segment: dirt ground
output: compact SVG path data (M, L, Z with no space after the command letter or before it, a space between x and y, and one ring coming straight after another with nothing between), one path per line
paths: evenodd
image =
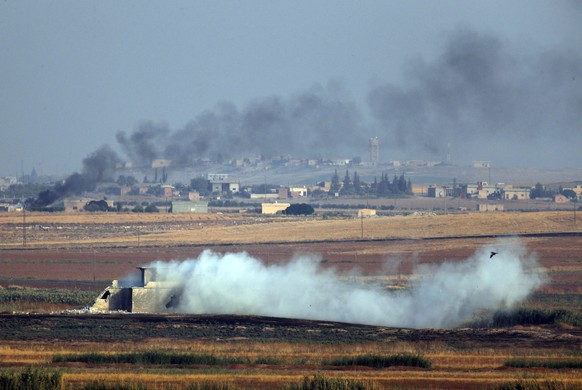
M79 248L54 250L46 249L0 250L0 285L74 287L99 290L107 286L111 280L123 278L135 271L136 267L158 260L182 260L195 258L204 250L209 249L218 252L246 252L268 264L287 262L295 256L308 254L323 267L332 267L339 271L357 270L366 278L395 278L406 279L418 265L427 263L436 264L446 261L460 261L468 258L484 245L496 245L497 238L485 237L482 238L403 240L301 243L210 245L200 246L84 249ZM550 279L543 288L545 292L568 294L582 294L582 251L581 238L577 236L560 237L526 237L520 239L528 251L536 254L542 267L548 271Z
M308 255L323 268L334 268L340 273L357 269L362 280L381 281L389 288L405 287L417 265L464 261L485 245L503 251L507 237L520 240L528 252L537 255L540 267L530 272L546 271L550 278L533 299L545 308L564 308L579 312L582 289L582 238L579 224L563 213L520 213L495 216L471 215L428 217L393 217L362 221L355 219L334 221L243 217L218 215L197 218L149 216L145 220L133 215L116 221L105 215L88 216L30 216L26 230L28 245L22 245L22 230L17 219L0 219L0 286L65 287L100 291L114 279L122 278L154 260L181 260L195 258L204 250L220 252L246 252L268 264L287 262L295 256ZM406 329L331 322L246 316L214 315L157 315L65 313L51 314L43 313L0 313L0 367L22 367L41 352L48 356L76 344L79 350L124 350L155 345L191 352L193 346L205 345L212 350L245 351L256 343L267 348L289 343L318 355L329 346L348 349L364 347L384 351L406 347L430 357L435 363L433 369L397 368L370 370L363 368L340 370L318 365L235 366L222 369L227 375L217 373L210 379L222 382L228 377L237 383L272 388L324 369L327 376L371 379L387 387L418 388L479 389L525 376L562 381L575 387L581 385L580 370L515 369L503 367L504 358L524 356L577 357L582 347L582 331L579 327L558 325L526 326L486 329ZM67 383L79 384L96 375L119 381L119 368L75 364L65 367ZM207 367L179 367L180 374L165 375L163 380L197 380L208 371ZM145 380L145 373L159 373L160 368L124 367L132 379ZM150 383L162 383L153 378Z
M579 350L582 337L582 329L562 329L558 327L543 327L492 329L406 329L332 322L253 316L207 315L81 314L28 314L18 315L2 313L0 317L0 340L38 341L43 340L107 342L137 342L149 339L163 338L184 340L290 342L322 343L411 342L423 343L438 341L453 348L521 348Z

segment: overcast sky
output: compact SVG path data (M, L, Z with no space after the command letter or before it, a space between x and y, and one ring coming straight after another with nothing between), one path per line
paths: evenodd
M367 160L367 138L376 134L382 141L382 160L423 158L442 159L448 152L460 163L473 160L491 160L498 166L511 165L553 167L582 167L582 68L582 2L573 0L475 1L254 1L46 1L4 0L0 4L0 175L15 175L35 168L39 174L67 174L82 168L82 159L107 143L124 158L139 158L132 134L161 131L159 136L148 135L157 156L216 153L213 136L222 143L231 135L236 142L224 144L226 157L243 143L251 154L273 154L272 145L289 146L289 151L319 151L321 156L353 157L358 154ZM284 135L297 129L301 142ZM265 146L252 145L265 137Z

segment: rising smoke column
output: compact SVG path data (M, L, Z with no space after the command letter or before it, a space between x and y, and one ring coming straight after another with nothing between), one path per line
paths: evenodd
M568 138L579 144L582 140L582 134L579 130L582 119L582 58L576 53L563 48L539 49L512 46L497 36L478 32L468 28L458 28L449 34L441 53L433 59L416 58L408 61L403 81L379 85L371 90L368 96L369 107L378 126L382 129L381 140L384 145L392 145L394 151L404 150L411 154L444 158L450 143L455 154L466 159L490 159L494 157L501 161L516 163L535 163L537 159L554 163L561 161L560 153L556 153L551 147L565 146L561 140ZM547 151L547 155L539 155L540 150Z
M334 158L341 153L353 153L353 145L361 144L364 151L367 144L367 136L361 122L361 115L355 104L343 88L336 83L329 83L326 87L317 85L289 97L274 96L258 98L241 108L230 102L220 102L212 109L203 112L196 116L182 128L171 132L166 125L144 122L129 136L122 132L118 133L117 139L125 152L135 163L148 166L152 159L161 158L171 159L174 166L190 166L194 160L201 158L210 158L216 161L238 157L257 155L267 158L288 154L296 156Z
M108 146L104 145L88 156L83 161L83 168L81 173L74 173L69 176L63 181L58 183L51 189L46 190L39 193L37 199L29 199L27 202L27 207L43 207L51 204L60 199L70 195L77 195L87 191L91 191L95 189L98 183L112 179L115 167L120 160L117 154Z
M523 300L544 282L544 274L530 272L536 265L536 259L517 241L496 242L495 248L504 248L497 256L489 259L490 247L483 247L466 261L445 263L434 267L423 267L416 272L419 280L410 290L396 293L387 291L380 286L363 285L347 281L333 270L320 268L316 258L307 256L298 257L286 264L267 266L244 253L231 253L220 255L207 250L196 259L182 262L156 263L149 265L158 268L158 279L163 280L179 281L184 287L178 311L186 313L205 314L247 314L294 318L337 321L403 327L428 328L453 327L469 320L480 311L507 308Z
M582 59L576 52L563 48L542 49L510 44L497 36L478 32L470 28L459 28L449 33L440 53L433 59L415 58L406 60L406 70L401 80L375 86L369 91L367 102L372 118L367 118L345 89L336 82L315 86L290 96L273 96L257 98L241 108L226 100L197 115L182 128L172 130L165 124L143 121L129 136L124 132L118 133L117 140L130 160L140 166L149 166L153 159L171 159L175 167L189 166L198 158L210 158L216 161L258 155L268 158L288 154L299 157L336 158L340 155L351 157L365 152L369 137L378 136L386 154L398 158L443 158L451 145L459 159L474 160L496 158L507 163L561 160L564 152L556 153L549 146L564 148L564 137L571 139L572 152L576 152L575 145L582 143L582 134L579 130L582 119ZM541 156L538 152L542 146L549 154Z

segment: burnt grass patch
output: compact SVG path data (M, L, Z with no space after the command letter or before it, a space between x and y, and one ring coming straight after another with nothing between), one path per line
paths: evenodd
M458 349L487 345L516 348L554 348L575 349L579 347L572 339L580 340L582 333L581 329L541 328L521 329L507 328L417 329L395 328L322 321L315 321L253 316L215 315L179 315L111 314L14 314L0 313L0 340L15 341L59 340L64 341L123 342L133 342L156 338L191 340L275 342L280 341L318 343L324 344L378 342L428 342L437 341Z

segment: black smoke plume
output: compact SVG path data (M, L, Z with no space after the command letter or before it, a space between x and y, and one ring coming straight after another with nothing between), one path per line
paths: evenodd
M26 208L33 209L41 207L45 207L64 197L71 195L78 195L95 189L98 183L112 179L113 172L116 165L120 160L117 154L108 146L106 145L101 147L83 160L83 168L82 173L74 173L61 182L57 183L53 188L40 192L36 199L28 199Z
M218 161L223 159L259 155L267 158L286 154L308 157L333 157L340 153L352 152L354 144L362 144L365 151L367 139L361 124L361 115L355 104L337 84L332 83L326 87L315 86L304 92L288 98L273 96L256 100L242 109L238 109L233 103L221 102L214 109L201 113L182 128L172 133L166 125L157 125L151 122L143 123L129 136L122 132L118 133L117 138L126 154L136 163L142 166L148 166L154 158L171 159L173 166L187 166L199 158L208 158Z
M374 118L383 130L384 144L395 144L396 149L442 158L451 144L457 155L475 159L494 157L501 161L536 163L536 159L553 162L564 156L563 151L552 157L552 147L564 146L563 139L572 139L572 145L582 144L582 59L576 53L563 49L554 49L536 53L511 47L497 37L461 27L450 34L441 54L433 61L418 59L409 62L403 83L397 84L386 84L376 87L369 93L368 102ZM549 155L542 155L545 149Z
M223 102L196 116L182 128L172 131L167 125L144 121L129 137L123 132L117 133L117 140L129 160L140 167L150 167L153 159L170 159L175 167L189 166L199 158L209 158L215 161L257 155L267 158L282 155L316 158L350 157L366 152L369 137L380 137L383 159L420 158L443 159L451 147L457 161L495 160L507 165L570 165L580 163L579 146L582 142L582 59L579 53L561 47L539 50L512 47L497 36L477 32L469 28L460 28L450 33L440 54L433 61L419 58L408 61L403 81L375 86L368 94L368 104L372 117L368 122L346 91L336 83L314 87L287 98L276 96L257 99L241 109L229 102ZM42 192L32 203L37 206L46 206L65 196L92 190L100 182L109 178L119 157L105 145L84 160L82 173L73 174L50 190Z
M429 60L418 58L408 61L402 81L375 86L368 94L368 104L372 117L366 122L363 114L344 89L333 82L326 86L317 86L288 98L275 96L258 99L241 109L229 102L223 102L197 116L182 128L171 132L167 125L144 121L129 137L121 131L116 137L128 157L139 166L149 166L153 159L171 159L174 166L187 166L199 158L221 159L257 155L269 157L289 154L298 157L332 158L366 154L369 136L379 136L385 158L424 158L443 159L451 147L458 162L487 159L509 164L561 164L564 154L564 138L572 140L566 145L575 157L578 153L575 146L582 143L582 58L576 53L563 48L545 50L512 46L499 37L465 28L458 28L449 34L439 55Z

